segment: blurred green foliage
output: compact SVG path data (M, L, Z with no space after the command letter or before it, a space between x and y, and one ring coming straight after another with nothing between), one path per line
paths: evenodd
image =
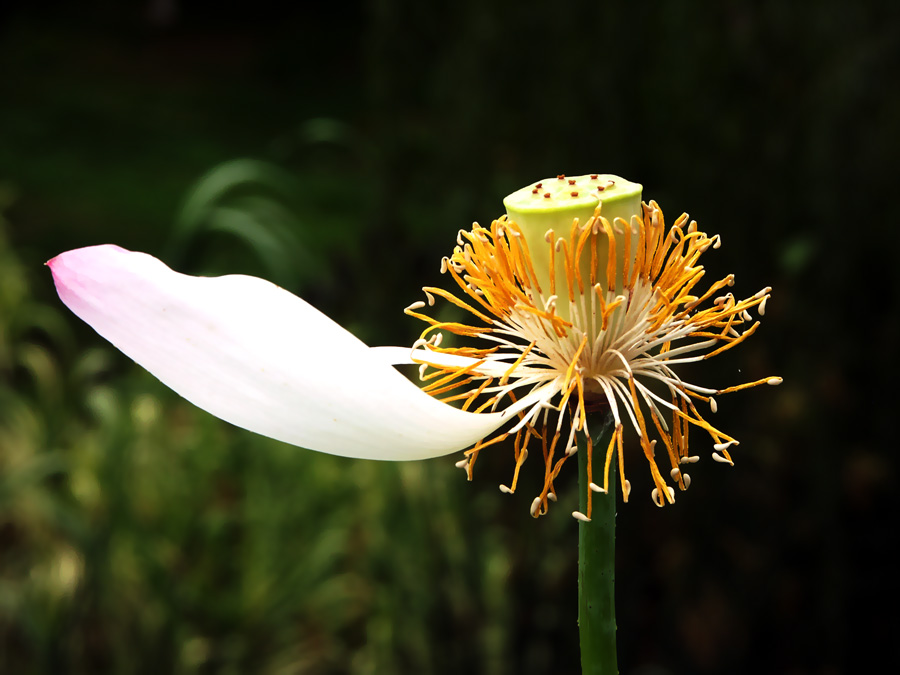
M37 303L31 295L26 273L4 239L0 239L0 368L0 469L3 479L0 489L0 654L5 672L142 673L192 673L459 672L475 655L488 672L509 673L512 617L507 599L510 569L507 546L495 529L480 528L482 518L494 518L502 503L493 490L467 501L452 465L421 462L402 465L355 461L314 454L230 429L170 393L144 372L119 373L112 351L102 345L79 353L61 310ZM556 556L531 555L539 592L562 581L573 554L562 549ZM446 635L465 635L468 650L461 654ZM565 541L567 519L547 523ZM548 659L552 645L539 642L532 646Z
M716 422L742 440L733 471L704 460L688 493L662 512L652 506L639 452L626 461L635 496L619 513L618 572L620 664L624 673L836 673L869 671L900 626L885 598L899 589L892 556L895 398L888 391L896 370L889 358L900 338L895 218L883 202L893 193L900 147L900 4L876 1L800 3L760 1L547 4L467 0L449 5L382 0L284 8L273 0L244 4L155 0L142 4L53 1L0 8L0 370L0 673L568 673L576 670L574 489L560 490L561 504L536 523L527 516L535 475L510 499L495 489L512 471L504 447L482 457L474 483L467 485L451 459L405 465L356 462L294 449L232 429L178 399L96 337L58 303L42 262L64 249L109 241L155 254L184 273L256 273L297 292L371 344L409 344L420 329L400 311L431 282L459 227L498 216L504 194L548 174L612 171L641 182L671 220L688 207L706 231L722 233L724 246L705 260L712 278L736 272L738 292L775 287L762 328L745 347L691 378L716 386L778 373L786 384L721 400Z

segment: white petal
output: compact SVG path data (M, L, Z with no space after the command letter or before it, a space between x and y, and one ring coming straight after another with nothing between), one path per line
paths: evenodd
M464 412L431 398L351 334L303 300L266 281L248 276L194 277L178 274L150 256L109 245L79 249L62 254L48 262L61 300L106 339L186 399L230 423L285 442L336 455L389 460L413 460L443 455L467 447L492 432L514 413L478 414Z

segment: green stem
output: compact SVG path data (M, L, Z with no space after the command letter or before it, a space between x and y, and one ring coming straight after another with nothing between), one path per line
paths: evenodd
M608 494L593 492L591 522L579 522L579 608L578 619L580 638L582 675L617 675L615 606L614 601L615 557L615 518L616 508L615 472L611 467ZM614 430L611 415L595 417L592 424L593 448L601 448L592 467L595 481L602 484L602 471L606 448ZM578 434L580 511L586 515L588 486L587 468L588 462L587 440L584 434Z

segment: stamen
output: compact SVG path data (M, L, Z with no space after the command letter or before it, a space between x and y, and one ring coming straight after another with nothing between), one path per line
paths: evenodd
M432 363L414 353L427 392L445 402L462 401L462 409L477 413L503 409L506 404L524 403L523 392L530 403L516 412L510 429L474 446L458 464L470 477L479 452L515 433L515 472L511 484L499 486L503 493L514 493L531 437L541 438L545 471L543 488L532 504L531 513L537 518L557 496L553 484L564 462L577 451L576 433L587 433L587 409L607 404L617 425L606 450L602 481L588 473L588 504L584 518L591 518L591 494L608 491L612 458L617 455L623 499L629 499L632 484L626 479L622 420L628 419L637 432L655 484L653 499L659 505L674 501L675 488L667 485L654 454L659 441L648 439L648 414L668 454L671 479L684 491L691 480L679 467L699 461L699 456L687 454L690 427L703 429L712 436L714 461L733 463L727 450L737 442L705 421L695 406L697 400L708 401L711 413L717 413L717 396L762 384L779 385L782 378L770 377L721 389L705 387L682 381L672 368L721 354L746 340L760 325L751 316L754 307L764 316L769 287L744 300L722 290L734 284L733 274L702 289L699 285L705 272L700 256L709 248L720 248L721 236L707 237L685 213L668 228L656 202L651 202L630 219L604 219L599 206L589 218L574 219L561 237L547 229L541 278L549 278L549 289L541 290L522 228L506 216L495 220L488 229L473 223L471 231L460 231L453 254L441 259L441 270L460 287L455 293L431 287L423 288L426 300L413 303L405 311L429 324L413 349L434 351L437 355L463 357L458 367L442 365L448 359L435 357ZM523 197L545 200L568 193L579 198L588 179L570 179L560 175L557 190L549 191L539 182L523 191ZM438 321L422 312L442 298L470 320ZM444 332L487 341L487 347L443 346ZM616 184L591 173L592 186L603 192ZM557 265L567 284L560 306L556 287ZM668 398L647 386L654 379L669 390Z
M506 494L510 494L514 492L507 486L503 484L500 484L499 487L500 491Z
M573 511L572 516L577 520L584 522L591 522L591 519L589 517L578 511Z

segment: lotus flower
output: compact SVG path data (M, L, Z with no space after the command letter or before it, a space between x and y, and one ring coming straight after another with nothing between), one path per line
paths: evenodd
M108 341L193 404L232 424L281 441L334 455L383 460L413 460L437 457L469 448L459 464L470 476L482 448L513 435L514 478L500 490L513 493L530 447L540 445L545 485L530 507L539 516L555 498L553 483L566 459L576 451L575 434L588 432L590 413L598 409L614 417L615 431L605 453L603 479L589 482L592 491L607 491L613 457L617 457L626 502L632 489L625 475L624 431L629 426L638 438L654 482L651 498L661 507L691 483L683 468L700 457L688 453L688 430L693 426L708 434L714 460L731 463L729 449L738 442L706 421L695 405L702 401L715 413L715 396L762 384L779 384L781 378L769 377L719 390L683 382L675 370L679 365L713 357L741 343L758 328L749 311L764 314L769 287L741 301L725 290L735 282L732 274L699 291L704 270L697 260L710 248L719 248L720 237L706 235L684 214L668 229L657 203L641 204L641 186L611 175L594 175L543 180L507 197L507 216L459 233L455 250L441 262L441 270L455 281L456 292L429 286L424 289L426 300L411 304L405 312L429 324L413 347L369 347L300 298L264 280L247 276L195 277L177 273L153 257L108 244L65 252L48 262L61 300ZM466 322L438 321L426 312L440 298L470 317ZM393 368L400 363L419 363L423 389ZM658 439L670 468L665 476L656 461ZM460 344L442 345L447 333L462 337Z

